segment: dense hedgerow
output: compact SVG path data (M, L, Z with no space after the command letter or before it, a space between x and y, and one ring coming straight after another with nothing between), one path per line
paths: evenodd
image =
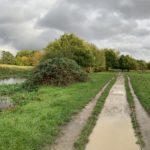
M67 58L63 58L55 57L56 58L51 58L46 60L42 62L37 66L36 67L33 71L33 73L30 79L26 82L25 86L30 87L38 85L51 85L62 86L70 84L74 82L82 82L87 80L88 78L87 73L85 73L77 63L73 60Z

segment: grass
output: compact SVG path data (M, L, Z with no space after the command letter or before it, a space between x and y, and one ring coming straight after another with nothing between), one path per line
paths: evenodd
M139 99L142 105L149 114L150 114L150 73L145 73L131 72L130 74L129 72L130 79L131 77L131 82L135 92Z
M31 71L31 68L29 67L30 68L26 67L22 68L16 67L7 67L0 65L0 79L9 78L27 78L29 75Z
M16 108L15 109L3 112L0 113L0 150L35 150L40 149L43 145L48 144L52 144L57 136L60 130L61 125L63 125L70 120L73 115L78 112L94 97L107 81L111 79L114 74L112 73L95 73L90 75L91 80L85 83L79 83L73 84L67 87L54 87L44 86L40 87L38 91L32 92L22 91L24 90L19 88L19 85L16 85L8 90L5 86L5 96L8 93L16 104ZM18 90L12 90L18 87ZM1 86L0 89L3 87L4 90L4 86Z
M93 129L96 123L98 116L100 113L102 109L105 102L106 98L107 97L112 86L116 80L114 78L106 88L104 92L103 92L96 105L93 111L91 116L89 118L79 137L77 141L76 141L74 145L76 150L84 150L86 145L88 142L88 140L89 136Z
M34 67L32 66L24 66L12 65L4 64L0 64L0 67L8 68L12 68L25 69L32 69Z
M131 92L131 90L129 86L129 83L128 78L129 77L125 76L125 86L127 95L127 99L129 104L130 109L130 113L132 121L133 129L134 127L135 134L138 139L137 144L140 144L141 148L144 147L144 143L142 135L140 129L140 127L137 120L135 109L135 105L133 96Z

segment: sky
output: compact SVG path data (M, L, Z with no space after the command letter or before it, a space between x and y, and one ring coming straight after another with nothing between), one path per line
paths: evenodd
M65 33L74 33L78 36L86 40L95 44L100 48L114 48L118 50L122 53L131 55L136 58L145 60L150 61L150 0L0 0L0 49L8 50L13 53L23 49L41 49L45 47L50 42L57 38L61 35Z

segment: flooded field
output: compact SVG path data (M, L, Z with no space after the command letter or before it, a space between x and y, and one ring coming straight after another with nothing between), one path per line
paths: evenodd
M13 78L8 78L10 79L6 79L0 80L0 85L7 84L7 85L12 84L22 83L26 80L25 79Z
M12 100L7 96L0 96L0 111L2 111L6 109L8 109L14 107ZM6 85L17 84L22 83L26 80L25 79L13 78L8 78L10 79L6 79L0 80L0 85Z
M135 136L131 121L129 109L128 104L126 99L126 95L123 76L119 76L116 82L112 88L106 100L106 102L102 111L99 117L96 125L91 134L89 138L89 142L86 146L86 150L140 150L140 148L136 143L137 140Z

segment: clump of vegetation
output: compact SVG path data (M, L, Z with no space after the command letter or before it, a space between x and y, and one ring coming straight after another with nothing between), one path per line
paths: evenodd
M35 68L32 75L32 78L29 79L25 85L28 87L38 85L53 85L62 86L70 84L74 82L82 82L87 80L88 78L88 76L75 61L67 58L63 58L55 57L56 58L51 58L46 60L42 62L36 67Z

